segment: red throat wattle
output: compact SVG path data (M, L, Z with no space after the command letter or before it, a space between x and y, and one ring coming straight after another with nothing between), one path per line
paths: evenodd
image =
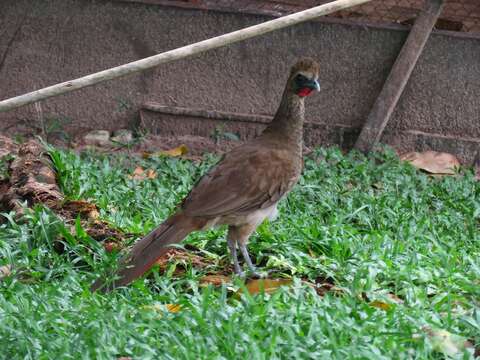
M312 91L312 89L308 88L302 88L298 91L297 95L301 97L305 97L309 95Z

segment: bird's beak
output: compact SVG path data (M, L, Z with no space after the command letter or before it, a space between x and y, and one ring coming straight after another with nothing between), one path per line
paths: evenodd
M310 80L304 85L307 87L313 91L313 90L320 91L320 85L318 81L316 80Z

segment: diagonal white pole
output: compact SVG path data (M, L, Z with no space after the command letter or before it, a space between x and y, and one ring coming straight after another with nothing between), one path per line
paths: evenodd
M321 16L335 12L340 10L372 1L373 0L337 0L329 3L249 27L162 53L116 67L85 76L77 79L64 82L31 92L26 94L0 101L0 112L11 110L32 103L110 80L145 70L152 68L161 64L188 57L197 54L268 33L277 30L308 21Z

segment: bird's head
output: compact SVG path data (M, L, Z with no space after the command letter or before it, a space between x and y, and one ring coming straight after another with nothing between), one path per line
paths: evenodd
M289 80L290 86L290 90L294 92L298 96L302 98L308 96L314 91L320 91L320 86L318 81L319 69L319 64L311 58L303 58L296 63L292 68Z

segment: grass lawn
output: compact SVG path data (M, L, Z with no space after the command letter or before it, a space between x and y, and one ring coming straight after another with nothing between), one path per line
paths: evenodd
M251 239L250 250L255 262L278 277L293 277L293 284L270 294L234 295L232 291L243 286L241 280L219 287L199 285L203 275L225 268L228 262L224 228L193 234L183 243L199 248L209 266L198 269L187 262L185 274L174 272L181 264L172 263L163 275L155 273L109 295L91 294L88 289L94 279L115 263L116 257L86 235L80 226L70 230L49 210L38 207L18 221L12 213L2 215L4 222L0 226L0 265L14 264L13 274L0 282L0 359L115 359L123 356L140 359L443 359L449 354L462 359L473 358L473 349L461 350L464 339L480 345L480 185L468 168L463 175L440 178L430 177L399 161L389 150L368 159L356 154L343 155L338 149L318 150L306 159L303 177L292 193L281 202L279 219L272 223L265 222ZM98 205L101 217L123 231L140 237L165 218L198 178L216 159L212 156L199 163L171 158L140 159L121 155L76 154L55 150L53 154L65 194L71 199L87 199ZM140 181L129 178L136 166L154 170L158 177ZM333 282L338 289L321 296L305 282ZM53 249L54 241L63 237L67 252L58 255ZM181 304L179 312L168 311L166 304Z

